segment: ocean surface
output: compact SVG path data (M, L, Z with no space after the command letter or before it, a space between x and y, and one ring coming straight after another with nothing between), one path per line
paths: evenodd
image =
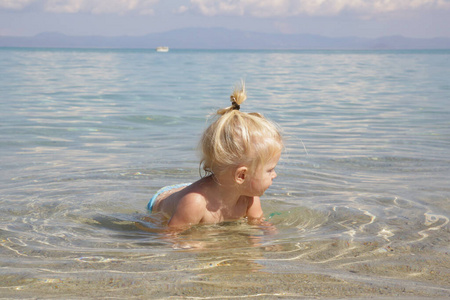
M216 51L172 50L167 53L157 53L153 50L131 50L35 49L1 48L0 57L0 298L145 298L238 299L245 296L258 299L399 297L450 298L450 51ZM214 110L229 105L229 96L233 88L242 78L247 82L248 98L241 111L262 113L283 128L287 145L277 168L278 178L261 199L266 219L277 228L270 233L245 221L195 227L176 237L166 234L164 217L146 212L146 203L161 186L198 180L199 176L198 140Z

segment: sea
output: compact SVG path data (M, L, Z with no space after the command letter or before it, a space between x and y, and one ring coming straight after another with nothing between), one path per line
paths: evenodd
M104 299L299 299L398 298L403 299L450 298L450 50L303 51L229 50L172 50L161 54L152 49L78 49L0 48L0 294L2 299ZM240 110L261 113L282 127L285 144L274 183L261 198L265 219L273 225L270 229L248 224L245 220L213 225L199 225L179 234L168 233L164 216L147 212L146 205L156 191L166 185L194 181L200 179L198 141L217 109L228 106L231 92L241 80L245 80L248 97Z

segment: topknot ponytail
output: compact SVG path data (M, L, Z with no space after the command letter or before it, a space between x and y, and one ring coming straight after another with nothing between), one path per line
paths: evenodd
M223 115L234 110L238 110L240 109L240 105L245 101L247 97L245 87L245 82L243 81L242 80L241 84L236 86L233 92L230 97L231 104L232 105L226 108L220 109L217 112L218 115Z
M256 166L267 161L282 150L283 144L282 137L278 126L257 113L247 113L239 111L240 106L246 99L245 83L241 82L234 90L230 97L231 106L218 110L216 115L217 119L205 130L200 141L201 159L200 164L206 174L218 174L230 167L242 164L247 166L252 170L256 170Z

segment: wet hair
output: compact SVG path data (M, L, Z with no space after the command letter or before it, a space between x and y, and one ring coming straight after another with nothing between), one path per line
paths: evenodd
M254 170L260 165L267 162L282 150L283 146L282 136L277 125L258 113L248 113L239 111L240 105L247 99L245 88L245 84L243 82L235 88L230 98L232 104L228 107L218 110L216 116L216 120L205 130L200 141L201 159L200 165L207 174L218 174L230 167L235 166L246 165L249 169Z

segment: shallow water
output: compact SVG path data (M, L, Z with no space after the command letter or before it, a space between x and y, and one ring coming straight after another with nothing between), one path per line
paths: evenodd
M450 200L450 51L174 51L163 53L141 50L0 49L0 204L0 294L6 298L94 298L98 297L137 298L275 298L450 297L449 231ZM168 237L164 232L164 219L157 214L149 215L145 208L150 197L160 186L199 179L196 144L209 114L227 104L231 87L243 77L247 82L249 98L241 108L245 111L258 111L280 124L286 137L286 149L277 168L278 178L262 199L266 218L276 229L255 227L242 222L195 227L178 237Z

